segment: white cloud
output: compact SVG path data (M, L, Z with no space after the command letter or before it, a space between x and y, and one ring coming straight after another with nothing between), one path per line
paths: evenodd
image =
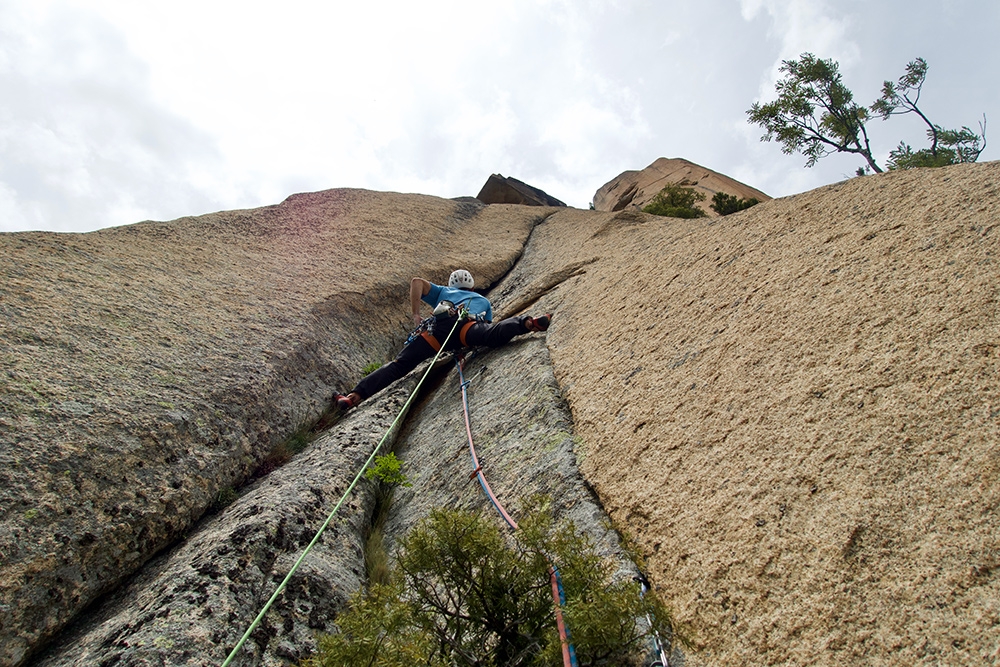
M778 43L777 57L761 82L760 97L765 98L773 97L774 84L782 77L779 71L783 60L796 59L801 53L810 52L821 58L832 58L840 63L843 71L848 70L860 60L860 47L851 39L853 18L850 14L834 10L825 0L741 0L741 14L745 20L750 21L765 13L770 20L769 36Z
M642 168L660 156L684 157L778 195L838 180L857 168L849 157L835 156L806 171L801 156L784 156L776 144L759 143L760 129L747 125L745 111L756 98L771 98L781 61L807 51L839 60L846 82L864 102L916 54L930 57L937 115L946 125L970 124L997 105L998 93L984 84L998 47L962 38L966 16L979 16L982 26L1000 17L1000 9L976 7L976 0L954 0L946 12L933 0L739 0L706 0L700 4L633 0L512 0L503 6L455 1L348 3L174 0L169 4L111 0L13 0L0 7L0 229L81 229L274 203L294 192L339 187L422 192L443 196L475 194L491 172L520 178L575 206L586 206L599 186L626 169ZM973 112L955 111L956 99L974 96Z
M0 177L9 214L0 221L0 230L21 229L24 224L55 230L88 229L137 221L115 216L114 210L133 216L172 210L181 215L205 204L208 199L186 181L186 172L194 161L213 160L210 138L150 102L145 69L126 49L115 30L99 19L54 4L8 5L0 6L0 38L5 48L0 67Z
M0 231L6 231L36 229L44 226L44 221L37 215L25 209L18 200L16 190L0 181Z

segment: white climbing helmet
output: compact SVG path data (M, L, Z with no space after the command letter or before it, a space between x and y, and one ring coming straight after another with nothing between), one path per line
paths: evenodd
M459 269L452 272L449 278L448 287L469 290L474 288L474 280L471 274L467 270Z

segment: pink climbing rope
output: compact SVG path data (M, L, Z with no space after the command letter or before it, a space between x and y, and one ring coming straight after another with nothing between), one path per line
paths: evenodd
M464 358L456 354L455 362L458 369L461 386L464 416L468 442L473 466L473 470L488 498L512 530L517 530L518 526L512 517L506 511L491 489L484 475L476 453L471 428L469 411L467 387L469 383L464 378ZM550 565L549 571L552 590L556 622L561 644L564 667L578 667L574 648L569 640L569 633L562 615L562 606L564 599L560 578L554 565Z
M456 356L456 362L459 372L463 401L464 416L469 448L475 474L488 498L512 530L517 530L518 526L515 520L508 514L491 489L484 475L476 453L472 434L469 414L467 388L468 384L464 379L463 367L464 361Z

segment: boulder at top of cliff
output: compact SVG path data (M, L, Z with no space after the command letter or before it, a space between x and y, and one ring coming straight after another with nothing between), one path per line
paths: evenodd
M512 177L505 177L499 174L493 174L489 178L477 196L477 199L487 204L516 204L534 206L551 206L566 207L565 203L549 195L541 190Z
M659 158L642 170L626 171L599 188L594 197L593 203L595 210L612 212L630 208L641 209L661 190L669 183L679 183L705 195L705 200L696 205L712 217L719 215L710 208L712 199L718 191L744 199L755 198L762 203L772 198L758 190L717 172L681 158Z

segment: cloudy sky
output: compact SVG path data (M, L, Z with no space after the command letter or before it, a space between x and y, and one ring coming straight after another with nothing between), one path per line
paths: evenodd
M983 114L999 123L1000 3L995 0L510 0L498 4L467 0L383 1L131 0L0 0L0 231L34 230L75 231L277 203L292 193L344 186L445 196L475 195L492 172L519 178L576 207L587 207L596 189L626 169L640 169L659 157L684 157L779 197L847 178L862 162L847 155L833 156L806 170L801 155L785 156L776 143L760 143L761 129L747 125L745 112L754 100L772 100L780 62L807 51L839 61L845 82L865 105L877 98L883 80L899 78L907 62L920 55L931 65L920 102L933 121L947 127L976 126ZM880 162L901 139L922 147L923 129L914 118L902 117L868 126ZM980 160L997 159L1000 136L989 145Z

